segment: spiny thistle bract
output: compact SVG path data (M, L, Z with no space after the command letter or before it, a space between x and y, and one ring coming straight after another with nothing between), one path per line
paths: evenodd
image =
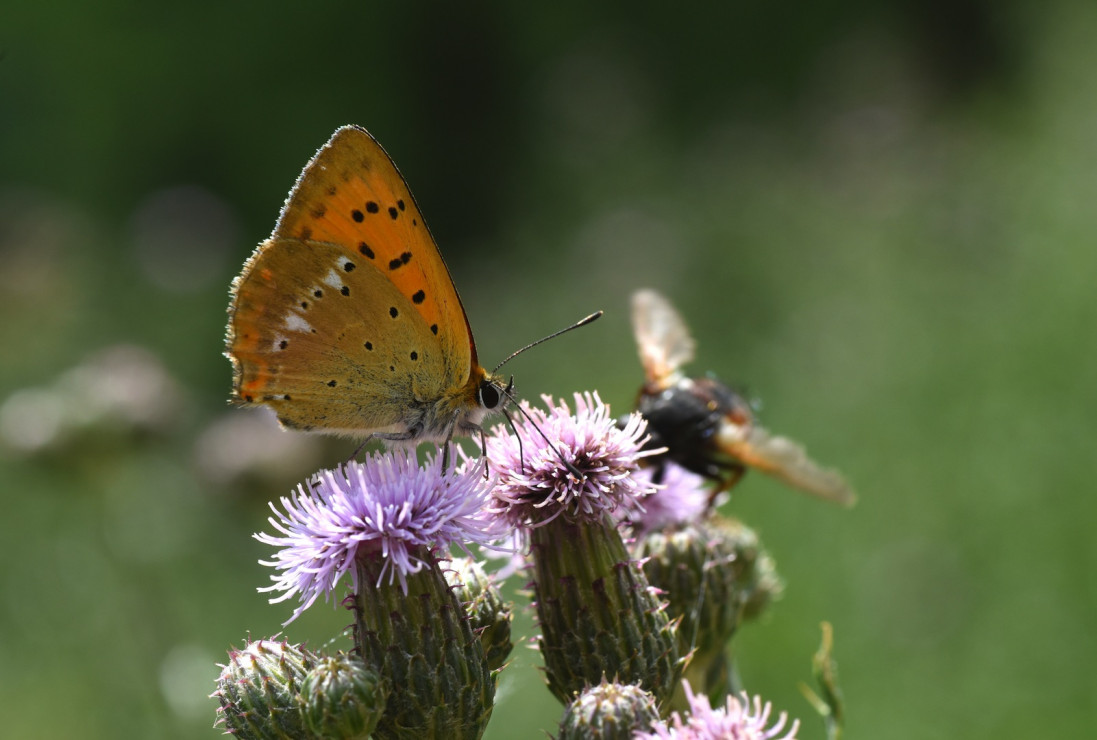
M356 643L366 664L391 681L394 689L375 733L376 738L417 738L432 737L476 740L483 734L493 707L495 682L478 636L473 633L468 615L447 583L438 562L422 552L425 566L406 577L406 592L378 580L385 567L378 555L358 558L359 589L354 598Z

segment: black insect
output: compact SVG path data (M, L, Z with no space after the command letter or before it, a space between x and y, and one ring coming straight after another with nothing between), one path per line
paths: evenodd
M683 320L667 300L652 290L643 290L634 294L632 301L632 323L646 380L638 395L637 410L648 420L649 448L666 447L666 452L648 460L661 467L655 471L654 482L661 482L666 462L672 462L716 482L713 496L734 486L749 468L760 470L808 493L846 505L853 504L856 495L837 471L823 468L810 459L800 445L784 437L773 435L756 423L751 406L744 398L714 377L688 378L680 368L693 359L695 344Z

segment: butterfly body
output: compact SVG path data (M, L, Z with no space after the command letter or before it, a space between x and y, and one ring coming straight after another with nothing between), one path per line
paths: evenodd
M272 235L257 248L232 286L226 353L233 365L233 402L272 407L284 427L407 442L442 441L478 430L484 415L502 405L506 387L479 364L470 327L450 275L408 187L381 146L363 129L347 126L338 130L305 168L286 201Z
M647 419L650 436L649 448L665 448L666 452L654 462L658 465L673 462L716 482L715 493L731 488L749 468L758 469L806 492L844 504L851 504L856 496L838 472L820 467L806 455L802 447L786 438L771 434L757 423L749 403L740 395L714 377L695 378L685 375L681 368L694 357L694 342L681 318L667 300L654 291L644 290L633 295L632 315L634 330L646 378L637 399L637 410ZM656 471L656 483L660 482L661 471Z

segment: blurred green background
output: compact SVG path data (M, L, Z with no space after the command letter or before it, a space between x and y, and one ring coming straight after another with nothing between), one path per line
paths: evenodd
M618 411L628 410L641 377L627 316L631 290L655 286L680 307L700 345L693 372L713 371L763 399L763 424L803 442L817 459L842 468L862 496L855 510L838 510L749 474L726 509L758 529L788 584L784 599L736 638L745 685L805 722L802 738L824 737L796 685L809 677L821 619L833 621L851 739L1084 737L1096 725L1093 446L1097 424L1097 58L1095 5L1065 0L739 3L689 7L653 2L590 4L152 3L10 3L0 25L0 472L6 510L0 521L0 735L23 738L213 737L215 666L230 645L277 632L292 607L265 603L266 550L249 536L265 526L265 505L317 468L344 459L352 445L272 431L262 416L226 408L231 370L221 354L228 283L270 229L299 169L339 124L359 123L378 136L408 178L461 290L484 363L600 307L604 320L523 356L509 366L526 398L595 388ZM559 708L540 684L536 652L520 646L503 678L489 738L532 738L554 729ZM343 610L319 604L285 634L319 647L350 621Z

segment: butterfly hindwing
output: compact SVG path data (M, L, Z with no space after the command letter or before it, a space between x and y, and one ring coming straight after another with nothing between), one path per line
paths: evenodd
M234 391L238 401L271 405L283 423L293 428L351 432L364 430L401 431L409 415L409 399L437 399L444 391L443 355L438 341L404 295L371 264L348 256L335 244L289 239L274 239L262 244L234 285L235 296L230 351L236 370Z

